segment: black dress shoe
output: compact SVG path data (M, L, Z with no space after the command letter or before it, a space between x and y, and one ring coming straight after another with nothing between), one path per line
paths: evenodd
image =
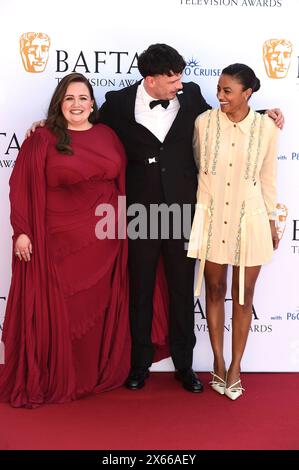
M142 388L145 384L145 379L149 377L149 370L146 368L137 368L131 370L129 375L125 383L125 386L129 389L134 390Z
M177 370L175 374L175 378L181 382L182 382L182 386L187 390L194 393L198 393L203 392L203 385L195 373L191 368L187 369L181 369Z

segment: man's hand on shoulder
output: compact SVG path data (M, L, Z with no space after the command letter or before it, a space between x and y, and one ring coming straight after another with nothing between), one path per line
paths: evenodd
M266 110L266 114L267 113L269 117L273 119L277 127L282 130L284 125L285 120L282 111L278 108L273 108L275 109Z
M37 121L33 123L29 129L28 128L25 134L25 138L31 137L30 136L34 131L35 133L36 128L40 127L44 127L45 125L46 120L44 118L43 120Z

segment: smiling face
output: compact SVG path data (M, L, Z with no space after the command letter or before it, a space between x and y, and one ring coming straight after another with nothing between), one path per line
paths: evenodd
M91 127L91 124L88 120L89 116L92 111L93 101L91 98L89 91L87 87L84 83L78 82L72 82L68 87L64 96L61 107L62 112L67 122L68 129L79 130L85 130Z
M240 119L244 118L248 112L248 99L252 93L251 87L245 90L242 84L236 80L235 80L233 76L222 74L219 79L217 87L217 97L219 101L221 110L229 116L233 116L240 117Z
M145 77L144 81L144 85L147 92L150 96L156 99L171 100L175 98L178 91L182 89L183 87L181 80L182 80L182 73L174 74L170 76L166 75L161 75L149 76Z

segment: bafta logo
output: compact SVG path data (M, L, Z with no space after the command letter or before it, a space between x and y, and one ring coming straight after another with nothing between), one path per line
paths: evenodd
M280 240L283 236L285 230L286 224L286 220L288 215L288 211L287 207L283 204L279 203L277 203L276 208L277 215L276 226L277 233Z
M263 58L266 71L267 75L271 78L278 79L285 78L287 75L289 69L293 47L291 42L285 39L270 39L265 41L263 45Z
M44 71L46 67L48 61L50 44L50 37L46 34L38 32L28 32L21 35L20 40L20 52L24 68L28 72L35 73L39 73Z

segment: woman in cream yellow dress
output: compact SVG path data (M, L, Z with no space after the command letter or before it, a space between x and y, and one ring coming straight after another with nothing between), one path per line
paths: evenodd
M190 238L188 256L201 259L195 294L199 294L203 275L205 279L206 293L206 308L209 333L214 356L214 370L211 385L214 390L234 400L240 396L243 390L240 379L241 361L245 348L251 322L254 287L262 265L270 260L274 249L278 248L278 238L275 226L276 212L276 170L278 129L268 116L253 111L248 104L249 97L260 88L260 82L251 68L243 64L233 64L223 70L218 82L217 97L220 103L220 109L212 109L199 116L195 122L194 145L194 153L199 169L199 186L197 196L197 205ZM227 286L226 282L228 265L232 265L232 296L233 304L232 327L232 358L230 366L227 370L223 354L224 320L224 304Z

